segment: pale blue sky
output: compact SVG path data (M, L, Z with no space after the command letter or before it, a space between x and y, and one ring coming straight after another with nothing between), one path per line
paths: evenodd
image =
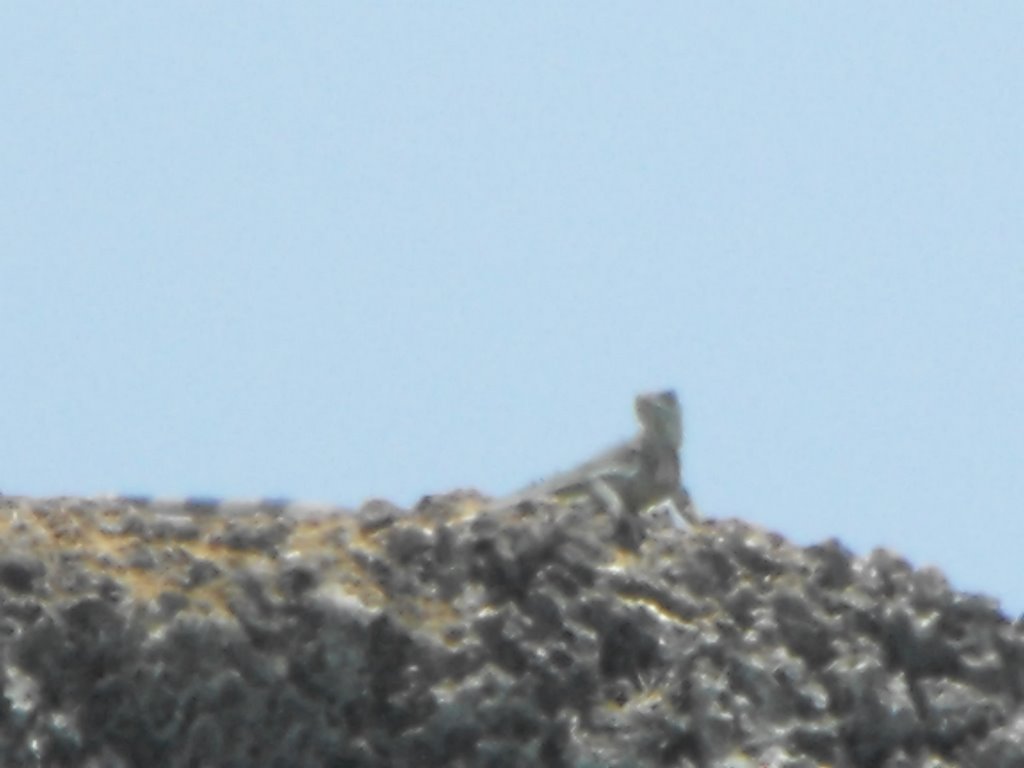
M1024 11L1019 3L449 3L7 4L0 12L0 489L8 493L276 495L354 505L373 495L411 504L422 494L469 485L498 494L571 464L633 432L631 398L636 391L675 385L686 406L688 484L708 516L741 516L806 544L837 536L860 554L882 544L945 569L956 587L994 594L1013 615L1024 609L1024 507L1024 192Z

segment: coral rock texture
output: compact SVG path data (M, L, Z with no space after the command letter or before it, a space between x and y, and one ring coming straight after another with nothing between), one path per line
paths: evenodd
M772 768L1020 768L1024 761L1024 625L1006 620L992 599L955 592L936 569L916 569L884 550L859 559L834 541L804 549L739 520L711 520L682 530L653 515L639 518L629 531L586 498L567 503L529 502L493 510L475 493L428 497L411 511L374 501L353 512L253 505L230 512L196 503L163 509L123 500L2 498L0 511L0 766L53 768L217 767L370 768L397 766Z

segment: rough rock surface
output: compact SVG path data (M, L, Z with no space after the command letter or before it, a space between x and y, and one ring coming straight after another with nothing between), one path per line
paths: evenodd
M804 549L738 520L710 521L683 531L651 516L627 531L585 500L487 512L479 495L463 493L425 499L412 511L373 501L360 510L297 516L283 508L243 508L230 516L195 505L170 513L122 501L0 498L0 765L30 768L371 767L399 766L760 768L938 768L946 766L1021 768L1024 758L1024 624L1006 620L992 599L954 592L937 570L917 570L884 550L859 560L835 541Z

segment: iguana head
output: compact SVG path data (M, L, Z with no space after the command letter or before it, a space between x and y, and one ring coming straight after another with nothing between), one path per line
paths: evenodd
M683 432L681 411L677 397L673 389L665 391L641 394L636 397L635 409L645 439L651 439L662 445L668 445L677 449L681 447Z

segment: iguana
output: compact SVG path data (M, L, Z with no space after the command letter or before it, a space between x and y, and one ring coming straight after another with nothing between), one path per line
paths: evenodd
M598 502L613 516L620 518L627 514L640 515L664 504L675 525L682 526L684 520L695 524L700 518L681 481L680 451L683 434L681 410L675 391L668 390L637 395L634 408L640 425L639 433L632 439L610 449L577 467L528 486L510 496L498 499L490 506L505 507L529 501L553 500L568 501L575 497L588 496Z
M576 497L589 497L600 503L616 519L627 522L642 515L664 511L677 527L700 521L700 516L681 482L680 450L683 434L681 411L675 391L668 390L637 395L635 399L635 411L641 428L634 438L610 449L577 467L528 486L509 496L492 500L485 506L490 509L511 507L524 502L545 500L569 501ZM348 511L329 505L298 502L287 499L234 499L127 496L108 495L91 499L77 499L95 504L144 508L165 516L196 514L243 514L261 512L286 513L296 517L325 516ZM74 497L66 499L35 500L50 503L75 501ZM6 497L11 501L20 501L14 497Z

